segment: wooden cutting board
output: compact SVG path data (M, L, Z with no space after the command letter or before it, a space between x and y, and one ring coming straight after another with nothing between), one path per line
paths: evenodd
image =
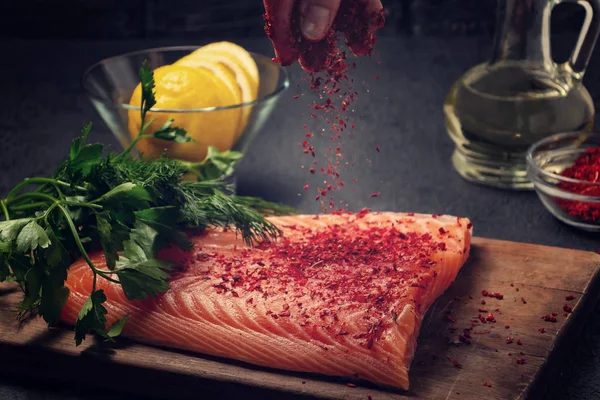
M472 256L453 285L433 306L423 323L416 356L410 372L411 386L410 392L394 392L359 383L357 387L350 387L347 380L330 379L312 375L287 373L120 340L117 347L89 341L76 349L74 345L72 332L67 329L48 330L40 319L33 319L18 327L14 318L14 309L21 293L13 286L0 284L0 368L15 374L24 374L102 386L171 398L233 397L233 395L281 398L285 394L292 396L301 395L340 399L399 399L414 398L437 399L503 399L539 398L546 385L535 383L547 379L559 368L561 356L575 340L578 331L600 296L599 274L600 256L595 253L477 238L473 242ZM471 332L471 344L460 344L459 335L481 316L486 317L491 312L497 321L476 325ZM503 300L482 296L482 290L502 293ZM541 317L556 312L557 323L544 321ZM102 372L111 379L96 380L93 371ZM563 315L565 302L573 308L573 312ZM574 300L566 301L568 295L576 296Z

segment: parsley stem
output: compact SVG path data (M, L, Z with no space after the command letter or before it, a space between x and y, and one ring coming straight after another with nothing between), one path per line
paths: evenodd
M33 202L35 203L31 203L22 205L12 206L10 207L11 211L21 211L25 210L38 208L42 206L47 206L48 202Z
M9 213L7 208L6 205L6 200L1 200L0 203L1 208L2 206L2 210L4 213L6 221L9 221L10 219Z
M48 200L54 202L59 202L62 204L72 206L86 207L98 209L104 209L101 205L94 204L86 202L79 202L67 200L61 200L49 195L42 193L32 192L31 192L15 197L6 201L10 203L17 202L23 199L36 197ZM23 207L28 205L26 204L24 205L11 207L11 209L17 209L17 207ZM36 202L32 204L37 204Z
M94 273L94 278L98 273L104 278L114 283L120 283L119 281L109 277L102 271L98 269L90 258L82 243L76 228L71 217L68 212L61 204L56 204L63 214L74 238L77 246L82 256L88 264Z
M34 184L50 184L56 186L61 186L67 188L73 188L77 190L84 191L88 190L84 187L70 184L62 181L49 178L41 178L27 178L13 188L6 197L6 199L10 199L13 196L17 194L20 190L26 186Z

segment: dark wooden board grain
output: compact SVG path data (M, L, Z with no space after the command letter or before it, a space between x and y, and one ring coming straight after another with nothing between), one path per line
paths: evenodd
M472 256L451 288L439 299L428 313L422 327L416 356L411 369L411 389L407 392L385 390L360 382L356 388L346 386L347 380L302 374L284 373L248 365L120 340L117 345L108 345L90 340L78 348L74 347L71 330L60 328L49 331L39 319L33 319L18 327L14 319L14 309L20 294L13 285L0 285L0 340L1 368L14 374L22 374L108 387L171 398L197 398L207 386L219 388L220 393L233 393L234 386L247 395L258 389L269 389L273 398L287 395L342 399L395 399L417 398L436 399L517 399L542 396L547 380L572 342L600 294L598 286L600 255L595 253L486 239L475 238L473 244ZM473 327L471 345L459 344L458 335L482 314L486 317L491 311L497 321ZM503 293L503 300L481 296L483 290ZM558 323L544 322L541 316L557 311ZM110 379L97 380L90 371L103 371ZM573 307L573 312L563 317L563 306L567 302ZM571 301L564 300L569 293L576 297ZM449 360L456 360L463 368L457 367ZM525 359L525 364L517 364L517 358ZM514 338L513 343L506 343L509 336Z

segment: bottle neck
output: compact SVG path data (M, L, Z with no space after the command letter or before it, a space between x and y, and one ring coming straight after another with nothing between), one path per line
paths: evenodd
M552 7L552 2L548 0L498 0L498 11L493 53L491 65L502 61L525 61L533 67L549 68L552 64L550 45L550 15Z

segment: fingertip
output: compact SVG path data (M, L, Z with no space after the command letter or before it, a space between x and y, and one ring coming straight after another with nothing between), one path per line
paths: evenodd
M330 29L336 14L339 8L340 0L305 0L302 5L301 10L301 28L303 36L308 40L313 41L318 41L322 40Z

